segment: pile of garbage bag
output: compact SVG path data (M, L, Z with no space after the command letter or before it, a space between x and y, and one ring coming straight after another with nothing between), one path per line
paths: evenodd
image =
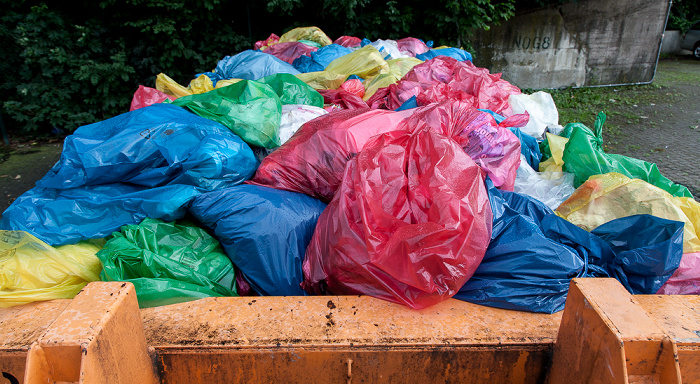
M210 296L364 294L421 309L451 298L499 308L550 313L562 310L573 277L613 277L634 294L700 294L700 206L686 188L664 177L653 163L603 152L602 133L605 115L601 112L592 130L577 121L561 126L555 103L547 92L525 93L504 79L471 63L472 55L458 47L438 47L411 36L398 40L371 40L353 36L329 37L317 27L302 27L256 42L252 49L222 58L210 72L195 74L186 86L161 73L151 87L140 85L124 114L80 128L66 138L60 161L31 189L14 201L0 219L0 247L8 257L0 258L0 307L73 296L89 281L132 281L142 307L166 305Z

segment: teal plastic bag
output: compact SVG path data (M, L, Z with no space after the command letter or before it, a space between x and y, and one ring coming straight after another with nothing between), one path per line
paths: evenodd
M245 80L201 94L195 94L174 100L173 104L188 109L198 115L218 122L229 128L248 144L266 148L277 148L281 143L279 136L279 129L281 118L281 105L286 104L303 104L323 107L323 97L314 89L294 76L286 73L279 73L256 81L250 80Z
M574 186L577 187L584 183L590 176L612 172L620 173L628 177L640 179L658 187L678 197L693 197L686 187L675 183L662 175L655 164L638 159L616 154L606 154L603 150L602 128L606 118L605 113L600 112L596 118L595 127L595 133L581 123L567 124L565 131L570 130L569 140L564 150L563 157L564 164L563 171L575 174Z
M134 284L140 307L150 307L178 303L213 296L237 296L235 269L218 241L204 230L184 221L168 223L160 220L147 218L137 225L127 225L122 227L120 232L114 232L103 248L96 254L104 266L100 276L103 281L127 281Z

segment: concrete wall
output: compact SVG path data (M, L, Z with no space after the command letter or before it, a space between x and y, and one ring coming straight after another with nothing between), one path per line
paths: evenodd
M670 4L670 0L579 0L555 8L545 9L519 14L507 22L488 31L479 31L471 41L474 48L474 63L478 66L489 68L492 72L503 72L503 78L522 88L551 88L648 82L653 79L661 41Z
M682 51L680 46L682 40L681 36L681 32L678 30L668 30L664 32L662 43L661 53L666 54L678 54Z

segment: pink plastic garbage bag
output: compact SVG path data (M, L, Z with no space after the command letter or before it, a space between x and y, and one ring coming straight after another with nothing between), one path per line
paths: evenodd
M141 108L149 106L154 104L161 103L167 99L175 101L176 97L168 95L154 88L146 87L140 84L138 88L134 94L129 111L132 111Z

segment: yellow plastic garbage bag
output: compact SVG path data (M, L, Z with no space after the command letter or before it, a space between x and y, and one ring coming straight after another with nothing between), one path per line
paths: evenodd
M100 280L99 274L103 268L99 260L95 255L105 243L104 239L83 241L76 244L53 247L40 240L28 232L0 230L0 307L7 307L37 301L57 299L71 299L89 282Z
M338 89L343 83L347 76L329 71L320 71L316 72L311 72L294 75L311 87L317 90L324 89Z
M363 100L367 101L378 89L386 87L397 82L402 78L415 66L424 62L419 59L413 57L401 58L386 61L389 67L389 72L384 74L379 74L366 79L364 82L365 89L365 93Z
M364 79L383 73L390 73L389 65L383 58L382 54L374 47L370 45L366 46L351 53L342 56L332 61L324 70L327 71L337 73L347 77L354 74Z
M313 26L311 27L301 27L293 29L282 35L277 43L290 42L294 42L302 40L307 40L315 42L321 45L322 47L328 45L332 44L332 40L318 27Z
M223 80L219 80L216 84L215 90L216 89L220 88L237 83L241 81L243 81L243 79L225 79Z
M568 138L552 134L547 131L546 136L552 156L544 162L540 162L539 167L539 172L562 172L562 168L564 163L563 158L563 154L566 144L569 140Z
M166 94L177 98L187 96L194 94L201 94L213 90L214 88L212 80L207 76L203 74L191 81L188 87L184 87L165 74L161 73L156 77L156 89Z
M676 197L657 187L640 179L633 179L615 172L592 176L573 193L571 197L562 203L555 212L559 216L584 229L589 231L614 219L639 214L648 214L672 220L681 221L685 223L683 238L683 253L700 252L700 204L691 198L685 197Z

